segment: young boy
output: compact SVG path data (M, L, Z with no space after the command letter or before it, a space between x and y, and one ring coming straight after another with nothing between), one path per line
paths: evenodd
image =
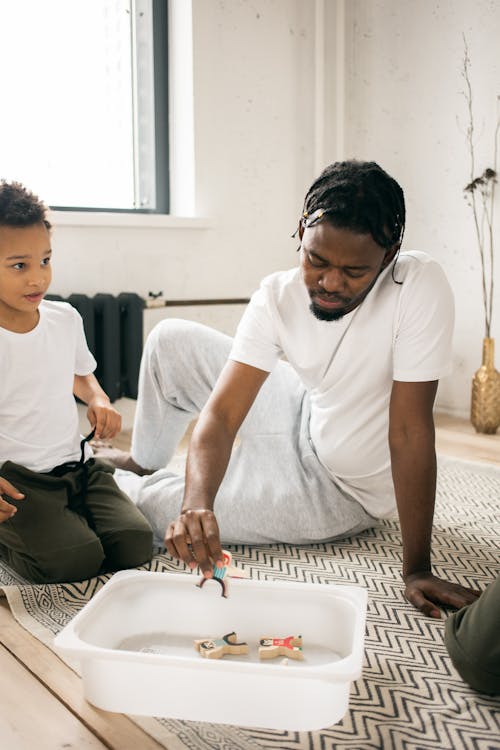
M152 552L152 533L149 524L127 496L119 490L112 476L114 469L106 462L89 457L93 454L80 435L75 395L88 405L87 415L97 438L112 438L121 428L121 419L93 374L96 363L87 346L81 317L68 303L43 301L51 281L51 259L50 224L46 218L46 207L19 183L1 181L0 186L0 548L9 566L31 581L39 583L84 580L102 571L135 567L150 559Z

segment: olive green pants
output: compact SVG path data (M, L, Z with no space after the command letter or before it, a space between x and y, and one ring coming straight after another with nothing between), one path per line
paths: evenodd
M22 501L3 496L18 509L12 518L0 524L0 544L8 565L24 577L35 583L45 583L79 581L92 577L101 572L136 567L152 558L152 531L149 523L128 497L117 486L112 475L115 469L105 461L89 459L86 463L60 467L49 473L37 473L7 460L0 469L0 473L26 496Z

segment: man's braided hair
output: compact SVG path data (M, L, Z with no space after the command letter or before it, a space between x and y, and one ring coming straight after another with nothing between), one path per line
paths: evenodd
M8 182L2 179L0 182L0 226L23 227L27 227L43 223L49 231L52 226L46 217L47 208L39 198L27 189L20 182Z
M306 196L304 206L304 215L305 219L321 209L324 213L325 219L335 227L348 229L357 233L369 233L377 244L387 251L397 244L401 243L405 225L405 204L403 191L398 183L391 177L376 163L352 160L335 163L327 167L311 186Z

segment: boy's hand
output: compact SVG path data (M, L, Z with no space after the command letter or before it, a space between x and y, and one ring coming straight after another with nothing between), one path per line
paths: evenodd
M87 417L90 423L95 430L95 439L109 439L114 437L121 429L121 416L117 410L112 407L108 399L98 396L88 403Z
M20 492L8 481L4 478L0 476L0 523L3 523L13 517L17 511L17 508L3 498L3 492L14 499L19 500L24 499L24 494Z

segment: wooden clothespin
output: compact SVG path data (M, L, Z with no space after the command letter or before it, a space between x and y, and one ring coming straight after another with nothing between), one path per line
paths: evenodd
M285 638L274 638L264 637L259 640L259 658L264 659L271 659L279 656L283 656L298 660L302 660L304 658L302 650L302 636L289 636Z
M247 654L249 649L246 642L237 643L237 636L234 631L225 635L219 639L203 639L194 641L195 649L198 650L203 657L217 659L222 657L226 654Z
M229 551L223 550L223 567L219 568L214 565L212 571L212 579L216 581L221 585L223 598L227 598L228 594L228 581L226 580L228 577L239 578L248 578L249 576L247 572L232 565L232 555ZM201 589L208 579L203 576L197 585Z

